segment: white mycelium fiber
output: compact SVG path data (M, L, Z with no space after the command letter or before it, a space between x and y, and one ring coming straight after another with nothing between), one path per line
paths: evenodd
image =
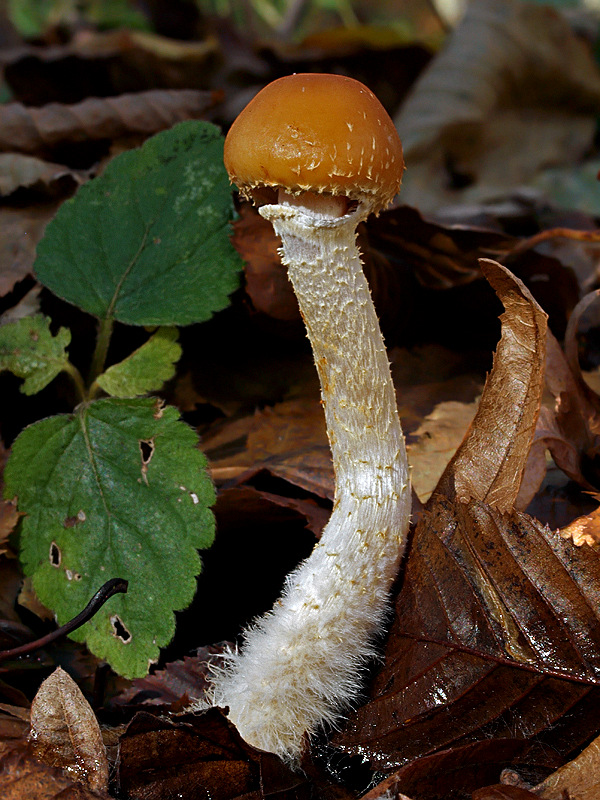
M287 266L307 328L321 382L324 406L336 477L336 498L332 515L313 553L288 577L284 591L274 608L245 632L240 652L231 654L223 669L214 677L213 704L229 707L231 719L247 742L296 763L302 751L304 735L313 733L321 724L334 722L356 699L363 685L363 672L385 620L390 587L397 574L409 524L410 494L405 448L385 348L355 242L355 227L369 212L361 203L355 212L337 218L313 213L309 210L280 204L262 207L261 214L271 221L282 240L282 259Z

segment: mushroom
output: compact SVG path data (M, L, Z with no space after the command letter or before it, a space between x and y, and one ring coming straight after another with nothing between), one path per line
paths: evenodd
M281 238L281 259L287 267L307 329L321 383L322 396L337 485L332 515L311 555L287 579L283 593L272 610L245 631L241 650L230 654L223 668L213 677L212 702L226 707L243 738L258 748L276 753L291 763L298 763L306 734L313 734L325 723L333 723L358 699L368 660L372 657L389 608L389 595L406 542L411 502L407 459L386 352L356 244L356 225L389 204L399 189L404 166L401 144L393 123L373 93L358 81L337 75L297 74L272 82L255 97L233 123L225 143L225 166L242 195L259 203L271 200L259 209Z

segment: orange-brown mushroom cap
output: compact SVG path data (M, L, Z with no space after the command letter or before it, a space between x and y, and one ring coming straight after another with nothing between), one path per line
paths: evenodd
M289 193L312 192L346 196L353 199L369 196L376 212L388 205L399 190L404 166L400 139L392 121L380 102L368 88L354 79L331 74L296 74L273 81L255 96L233 123L225 142L224 161L231 179L246 197L257 187L281 187Z

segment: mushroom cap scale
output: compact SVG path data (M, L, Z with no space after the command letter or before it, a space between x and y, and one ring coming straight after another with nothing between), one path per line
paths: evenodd
M259 92L234 121L225 142L224 161L231 179L245 196L251 195L253 189L264 187L282 188L289 193L312 192L345 196L354 201L370 197L375 213L387 206L399 190L404 166L400 139L392 121L380 102L368 88L356 80L338 75L308 73L291 75L272 82Z

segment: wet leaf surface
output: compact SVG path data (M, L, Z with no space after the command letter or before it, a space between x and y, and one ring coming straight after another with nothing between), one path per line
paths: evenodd
M293 773L273 755L257 751L244 743L235 730L217 708L197 715L169 720L156 718L142 711L134 717L121 741L121 754L119 770L119 785L130 800L157 800L182 793L190 800L205 798L209 791L211 798L222 799L272 797L276 800L301 800L308 797L308 788L302 776ZM160 753L161 763L157 764L156 753Z

